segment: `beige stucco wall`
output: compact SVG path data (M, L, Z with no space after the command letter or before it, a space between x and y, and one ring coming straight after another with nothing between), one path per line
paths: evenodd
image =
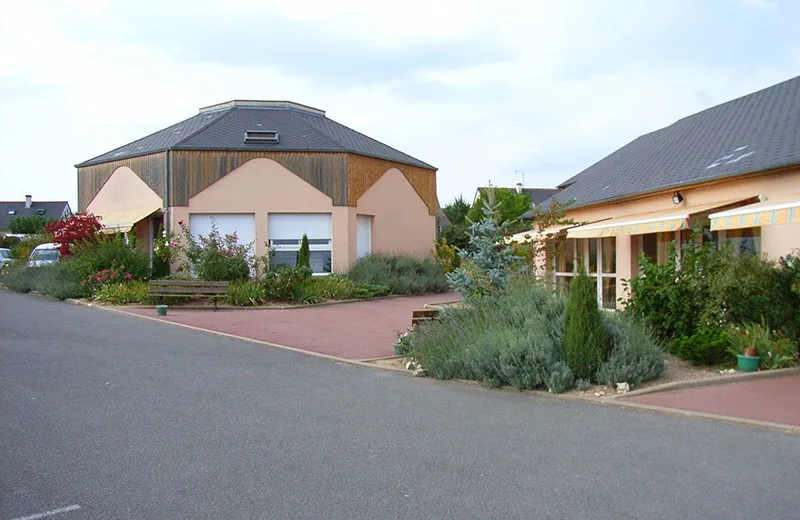
M87 206L86 212L101 215L106 212L124 211L144 208L161 207L163 203L162 199L128 167L120 167L115 170L97 194Z
M330 198L275 161L264 158L257 158L247 162L190 199L188 206L172 207L170 214L171 229L178 230L178 221L188 222L188 218L191 213L255 213L255 231L256 235L255 254L261 256L267 253L266 242L268 238L268 213L333 213L334 207ZM333 221L333 256L337 256L337 224Z
M685 200L678 206L672 202L673 191L631 200L598 206L567 211L567 217L577 222L593 222L608 218L675 209L731 200L762 196L768 200L772 197L778 197L800 192L800 169L721 182L716 184L678 190ZM800 223L761 227L761 252L774 259L800 248ZM638 254L639 240L638 236L617 236L616 240L617 250L617 297L623 296L623 280L632 277L638 269L636 258Z
M356 215L373 215L372 232L372 252L399 253L422 257L430 256L435 241L435 215L429 215L427 207L403 174L399 169L391 168L357 200L357 208L351 208L348 216L350 233L350 258L356 258Z

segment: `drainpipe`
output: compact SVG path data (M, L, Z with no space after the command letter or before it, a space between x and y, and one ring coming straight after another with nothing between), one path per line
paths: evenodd
M165 153L165 178L164 201L164 229L168 234L171 229L169 218L169 202L170 204L169 192L170 184L169 186L170 170L170 153L168 149Z

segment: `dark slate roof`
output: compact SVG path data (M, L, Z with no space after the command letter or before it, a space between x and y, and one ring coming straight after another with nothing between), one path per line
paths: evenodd
M67 201L46 201L42 202L34 200L30 208L25 208L25 201L0 201L0 231L6 232L9 230L11 219L21 216L31 216L37 214L37 210L44 210L43 216L55 219L60 219L66 207L71 215L72 212ZM15 214L9 216L9 211L15 211Z
M258 150L336 152L350 152L430 169L436 169L430 165L336 122L326 117L324 112L288 102L237 102L221 104L222 109L211 110L202 109L200 114L143 138L79 164L75 167L81 167L167 150ZM254 143L244 143L244 133L251 130L278 131L279 144ZM258 103L275 103L264 106Z
M573 208L626 198L635 195L672 189L687 185L759 172L800 164L800 76L765 89L686 117L665 128L643 135L564 182L559 187L564 189L554 196L559 201L575 200Z
M523 188L522 192L530 198L533 205L537 205L550 198L560 191L556 188ZM478 190L482 191L488 189L488 187L479 187ZM508 189L514 190L517 188L505 188Z

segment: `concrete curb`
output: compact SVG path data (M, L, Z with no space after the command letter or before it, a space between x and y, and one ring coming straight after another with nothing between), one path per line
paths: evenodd
M776 431L789 434L800 435L800 426L749 419L735 417L681 409L664 407L660 406L629 402L618 400L605 400L599 402L599 404L616 407L662 413L681 416L688 418L700 419L759 428Z
M147 316L127 311L122 309L102 306L79 300L66 300L71 303L82 306L95 308L108 312L116 313L131 316L164 324L180 327L198 332L206 333L227 338L280 349L317 358L336 362L340 363L389 371L397 373L403 373L409 376L413 376L412 372L402 369L369 363L359 360L354 360L316 352L256 339L198 327L190 325L164 320L154 316Z
M654 393L673 391L746 381L762 379L768 379L787 376L800 375L800 366L791 368L768 370L757 372L715 376L706 378L672 382L632 391L605 397L600 401L608 401L621 399Z

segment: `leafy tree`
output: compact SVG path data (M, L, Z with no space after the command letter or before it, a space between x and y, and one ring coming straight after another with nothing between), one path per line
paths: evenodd
M544 268L534 273L546 280L552 279L552 263L545 260L549 258L554 258L557 252L562 248L566 241L566 236L561 233L544 234L546 230L555 226L576 225L575 221L566 217L566 209L574 203L574 199L565 203L552 199L548 206L538 206L534 208L534 227L525 243L524 256L531 266L535 268L538 262Z
M471 227L470 250L460 250L459 255L463 261L463 266L448 274L448 281L468 301L479 301L485 297L500 293L507 286L511 266L520 259L514 255L512 247L505 244L504 238L511 224L508 220L502 222L500 210L502 204L494 199L494 190L490 189L483 209L484 219L473 221Z
M517 193L516 190L507 188L490 188L481 190L479 198L474 203L467 214L467 218L473 222L484 218L484 212L485 204L488 200L490 191L493 193L494 201L499 205L499 222L509 221L513 224L507 227L509 232L520 227L519 223L519 217L532 209L532 203L529 197L523 193Z
M581 268L570 284L565 317L564 350L564 357L567 364L577 378L588 380L594 380L598 370L607 357L610 344L596 300L596 293L592 283L584 268Z
M463 224L467 223L466 217L471 207L469 203L465 201L462 195L458 195L453 201L442 208L443 211L452 225Z
M45 226L45 231L49 234L53 235L53 242L59 245L59 249L62 256L67 256L71 255L71 248L74 244L78 244L85 241L96 242L102 228L102 225L97 217L92 214L78 213L64 220L56 221L51 222Z
M306 267L310 268L310 255L309 244L308 239L305 233L302 237L301 243L297 258L297 267L299 268Z
M47 217L37 214L27 216L23 216L15 217L11 219L9 228L11 233L20 234L42 234L46 225L53 220L51 217Z

